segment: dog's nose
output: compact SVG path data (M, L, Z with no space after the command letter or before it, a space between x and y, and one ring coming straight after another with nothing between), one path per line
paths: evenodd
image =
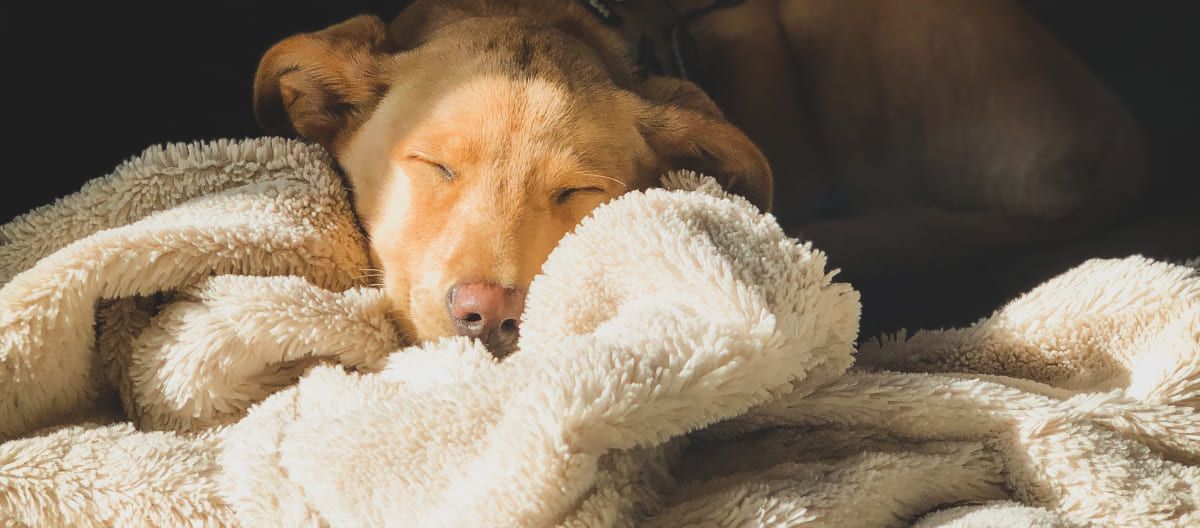
M523 310L525 292L519 289L506 287L490 283L476 282L459 284L450 289L447 296L447 309L458 334L480 339L495 356L502 357L508 354L516 344L519 333L519 319Z

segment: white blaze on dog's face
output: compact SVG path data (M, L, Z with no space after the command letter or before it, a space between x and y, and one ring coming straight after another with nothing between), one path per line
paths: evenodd
M627 191L653 186L668 169L687 168L707 173L766 209L770 204L771 173L763 156L739 130L725 122L711 101L690 82L659 78L621 87L595 49L559 30L521 25L509 20L471 19L437 29L411 50L394 50L376 18L359 17L317 33L295 36L276 45L265 55L256 78L256 114L269 129L292 130L327 147L345 172L375 260L399 320L410 322L416 338L426 340L458 333L482 338L494 351L513 347L525 290L557 242L596 206Z

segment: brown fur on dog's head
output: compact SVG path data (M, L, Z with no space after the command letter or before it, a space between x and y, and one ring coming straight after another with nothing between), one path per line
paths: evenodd
M260 122L269 132L295 132L328 148L348 176L360 216L370 236L373 256L384 273L384 286L399 315L413 322L418 338L429 339L455 333L446 311L447 291L457 284L478 281L525 289L557 241L597 205L627 191L651 187L667 170L686 168L709 174L765 209L771 205L771 172L764 157L742 132L725 121L712 101L695 85L676 79L652 78L638 83L610 40L570 9L558 23L536 24L517 16L469 17L433 2L417 2L396 21L391 38L379 18L360 16L322 31L291 37L274 46L262 59L255 83L255 111Z

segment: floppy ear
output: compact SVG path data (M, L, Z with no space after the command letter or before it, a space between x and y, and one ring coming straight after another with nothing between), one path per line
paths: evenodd
M378 58L390 49L384 23L376 16L359 16L320 31L292 36L274 45L260 61L254 84L254 112L259 125L268 133L280 135L299 135L316 142L331 150L346 133L358 125L386 91L386 85L379 79Z
M649 103L644 106L638 118L638 128L649 145L658 155L666 170L689 169L716 178L726 190L745 197L764 211L769 211L772 205L773 175L765 156L741 130L726 121L716 104L696 85L684 80L662 77L651 77L642 83L638 91Z

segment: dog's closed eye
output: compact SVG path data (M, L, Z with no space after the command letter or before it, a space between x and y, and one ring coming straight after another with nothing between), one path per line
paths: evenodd
M446 180L452 180L455 175L454 171L443 164L432 160L432 158L420 153L415 153L407 156L411 160L417 161L438 169L442 176Z
M556 204L561 205L565 204L573 197L581 193L605 193L605 190L597 187L586 187L584 188L569 188L559 190L555 195L555 200Z

